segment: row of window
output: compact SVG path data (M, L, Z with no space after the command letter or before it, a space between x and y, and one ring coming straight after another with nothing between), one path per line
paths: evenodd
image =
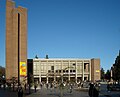
M62 70L55 70L55 73L61 73L62 71ZM48 73L54 73L54 70L48 70ZM69 71L69 70L64 70L63 69L63 73L68 73ZM70 73L71 72L76 72L76 70L70 70Z
M45 66L41 66L41 71L44 71L48 69L54 71L55 67L57 69L56 72L57 74L58 72L61 73L61 70L58 70L62 68L59 66L47 66L49 67ZM84 70L87 71L89 70L89 64L88 63L84 63ZM36 66L34 63L34 70L39 70L40 69L38 63ZM63 70L63 72L68 72L68 70ZM74 72L76 71L71 71L70 69L70 72ZM74 67L76 64L73 64ZM77 68L80 68L78 65ZM64 68L67 67L66 65Z

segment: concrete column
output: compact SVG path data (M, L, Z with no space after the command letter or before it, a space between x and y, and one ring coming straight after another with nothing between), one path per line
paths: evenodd
M56 70L55 65L56 67L55 62L54 60L54 62L54 80L56 83Z
M41 76L39 76L39 81L41 84Z
M68 67L69 67L68 70L68 79L70 82L70 62L69 60Z
M60 75L62 83L63 81L63 60L61 60L61 74Z
M39 60L39 81L41 84L41 62Z
M89 79L87 80L91 81L91 61L89 61Z
M48 73L47 75L47 84L48 82Z
M48 75L49 77L48 72L48 61L45 63L47 63L46 66L46 72L47 74L46 73L47 82L48 84Z
M61 73L63 69L63 60L61 60Z
M90 71L89 70L89 64L86 64L86 72Z
M77 84L77 61L76 59L75 68L76 72L75 73L75 78Z
M82 63L82 81L84 81L84 60Z
M54 82L56 82L55 72L54 75Z

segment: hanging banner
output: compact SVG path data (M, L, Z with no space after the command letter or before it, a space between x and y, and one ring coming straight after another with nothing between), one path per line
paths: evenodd
M97 70L95 71L99 73L100 71L101 70Z
M27 71L26 62L20 62L20 76L24 76L23 77L27 75Z

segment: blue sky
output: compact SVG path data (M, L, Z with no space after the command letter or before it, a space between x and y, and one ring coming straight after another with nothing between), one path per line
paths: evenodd
M36 54L41 58L45 57L46 54L48 54L50 59L51 58L100 58L101 62L101 68L102 66L105 70L110 69L110 68L114 62L116 57L117 56L120 49L120 0L14 0L16 3L16 7L19 5L27 8L28 10L28 58L34 58ZM0 0L0 65L5 66L5 0Z

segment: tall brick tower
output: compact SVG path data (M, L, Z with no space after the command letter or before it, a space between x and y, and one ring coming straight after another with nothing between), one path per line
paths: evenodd
M18 67L19 62L21 62L25 62L23 63L27 64L27 9L20 6L17 7L19 8L15 8L15 2L14 2L11 0L6 0L6 79L11 79L12 77L16 77L17 79L18 75ZM18 63L18 59L19 61Z
M91 81L94 82L98 80L100 80L100 73L101 75L100 68L100 59L93 59L95 58L91 59L91 71L92 69L91 74Z

